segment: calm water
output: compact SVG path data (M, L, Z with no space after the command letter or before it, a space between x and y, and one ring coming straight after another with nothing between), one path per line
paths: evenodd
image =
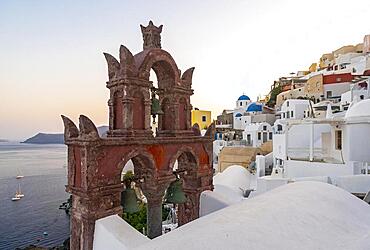
M69 219L64 210L59 210L59 205L70 196L65 192L65 185L67 181L66 156L66 146L62 145L37 145L14 143L0 143L0 249L4 250L27 246L33 244L40 246L53 246L61 244L65 239L69 237ZM17 188L19 183L25 196L19 201L11 201ZM15 177L19 172L26 177L17 181ZM46 231L48 236L42 235Z

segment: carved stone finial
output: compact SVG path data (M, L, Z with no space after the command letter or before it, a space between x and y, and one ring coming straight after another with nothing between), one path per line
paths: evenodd
M80 137L83 138L88 139L86 138L95 139L99 138L98 130L97 129L94 123L87 117L83 115L80 115L79 119Z
M65 129L64 130L64 138L66 142L69 139L78 137L79 133L79 131L76 126L73 122L72 120L71 120L67 117L63 115L61 115L64 125Z
M111 80L119 74L120 67L120 63L111 55L107 53L103 53L106 59L108 67L108 72L109 80Z
M192 79L193 73L195 68L194 67L187 69L182 75L181 79L185 84L186 86L191 87L192 83Z
M200 128L198 123L196 123L192 126L192 130L194 133L194 135L199 136L201 135Z
M205 135L203 136L207 137L214 138L215 132L215 124L216 123L212 122L207 129Z
M163 24L158 27L154 25L152 21L150 21L147 27L145 27L142 25L140 25L143 37L144 42L143 45L143 49L156 48L161 48L161 38L160 34L162 31Z

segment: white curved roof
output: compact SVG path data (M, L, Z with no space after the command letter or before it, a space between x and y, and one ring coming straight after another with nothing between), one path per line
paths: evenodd
M243 192L239 189L241 188L245 190L249 185L250 184L246 181L249 180L249 172L243 167L239 165L233 165L226 168L223 172L216 174L213 178L213 183L216 187L216 185L220 185L225 186L235 191L235 192L239 192L241 193Z
M178 250L199 249L231 249L235 250L242 249L254 250L281 249L334 249L338 250L363 249L370 249L370 206L361 200L341 189L332 185L319 182L299 182L285 185L268 192L220 210L182 226L175 230L141 245L133 249L146 249L157 250L174 249Z
M363 100L356 103L351 106L346 113L345 118L364 117L370 117L370 99L365 99L367 100Z

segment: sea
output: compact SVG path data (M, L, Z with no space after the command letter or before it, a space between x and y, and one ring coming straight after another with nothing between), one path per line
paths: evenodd
M67 182L67 147L64 145L45 144L41 145L33 144L25 144L14 142L7 142L5 143L0 143L0 250L13 250L18 247L25 247L32 244L38 246L48 247L60 245L69 237L69 217L64 210L59 209L59 205L68 199L69 194L65 192L65 186ZM19 185L25 196L20 201L11 201ZM18 174L24 175L23 179L15 179Z

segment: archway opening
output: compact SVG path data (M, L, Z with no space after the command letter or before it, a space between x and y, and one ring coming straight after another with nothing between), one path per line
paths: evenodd
M171 87L175 85L175 74L173 66L168 62L164 60L154 62L151 68L155 72L158 82L158 88L163 89L165 89Z
M151 113L150 120L150 125L154 136L156 136L158 128L158 122L159 118L157 114L154 118L152 114ZM157 76L154 70L152 68L150 71L149 81L150 80L152 85L154 89L158 89L158 81ZM150 98L153 103L153 98L158 99L159 99L158 94L155 92L157 91L150 91Z
M160 60L156 61L156 60L152 58L154 61L148 63L146 68L150 67L149 72L149 79L152 83L153 87L151 95L152 101L154 97L158 98L160 105L160 109L164 113L160 115L156 115L155 124L152 116L151 120L152 130L156 134L158 130L173 130L175 121L177 114L177 110L173 110L173 101L169 95L173 95L168 92L171 88L176 85L176 79L179 78L179 73L176 64L169 59L164 55L162 55Z
M175 181L180 181L181 185L181 192L183 192L185 196L185 200L183 203L173 204L165 204L170 211L168 219L163 223L164 232L171 231L176 228L188 222L191 217L193 219L197 216L198 202L196 191L198 186L197 173L197 168L198 164L194 154L188 151L185 151L180 153L174 162L171 169L176 177ZM165 192L174 191L169 189Z
M148 214L150 214L148 206L148 199L150 196L147 198L145 190L147 183L151 183L153 180L154 172L154 167L152 162L147 156L143 155L138 155L131 158L125 165L122 170L121 175L121 183L123 184L124 188L121 195L121 206L123 207L123 211L122 218L133 227L140 232L145 235L151 238L149 229L150 219ZM125 206L124 202L132 200L133 199L126 199L123 193L129 188L134 189L135 193L135 198L137 202L137 211L131 212L125 211ZM168 217L169 209L165 207L161 203L162 209L162 221ZM131 177L131 181L129 182L127 181L127 177Z

